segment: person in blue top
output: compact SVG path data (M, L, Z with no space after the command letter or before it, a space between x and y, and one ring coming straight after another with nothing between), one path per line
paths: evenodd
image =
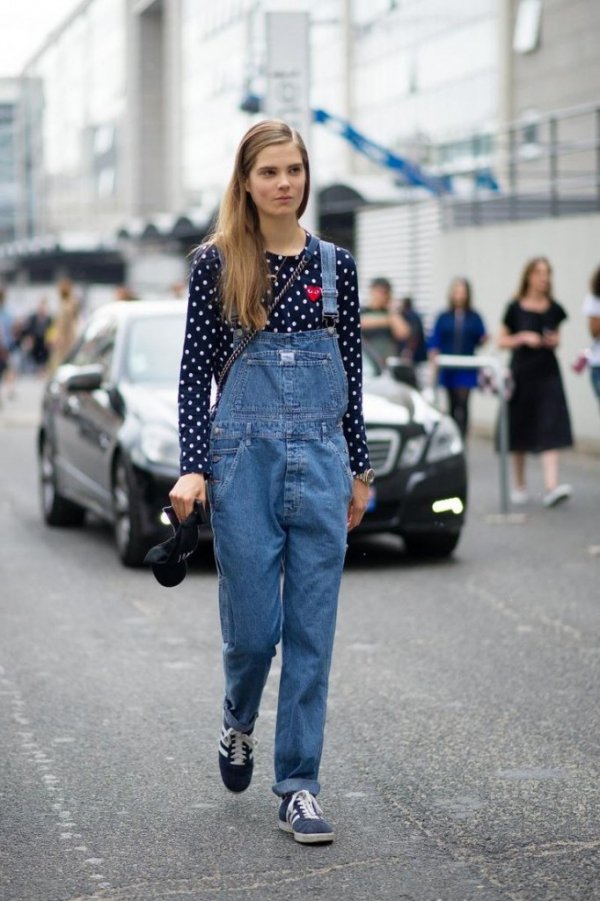
M463 436L468 433L468 407L470 392L477 384L477 369L437 368L437 358L439 354L474 355L476 349L484 344L488 338L482 317L472 307L472 290L469 281L463 277L453 278L449 288L448 297L449 308L437 316L429 341L429 354L433 369L432 384L439 383L447 391L450 414L457 423Z
M15 338L15 330L13 318L5 308L5 296L3 288L0 286L0 408L2 405L2 384L6 384L8 397L14 400L14 396L15 369L12 360L12 355L16 345Z

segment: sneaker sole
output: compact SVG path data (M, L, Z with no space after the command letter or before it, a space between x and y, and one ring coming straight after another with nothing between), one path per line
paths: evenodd
M570 494L563 494L547 502L544 500L543 506L548 509L555 507L570 498Z
M335 837L335 833L311 833L307 834L295 832L291 826L286 821L285 823L280 820L278 823L280 829L288 834L293 834L294 840L299 843L306 844L311 844L330 843L334 841Z
M250 786L248 785L242 788L232 788L228 785L222 780L222 783L226 790L231 793L237 795L241 794L246 791Z
M228 782L230 775L219 768L221 780L225 788L230 792L234 794L240 794L247 790L250 786L252 779L253 771L249 774L245 774L248 779L247 783L239 787L232 787ZM220 758L219 761L220 764Z

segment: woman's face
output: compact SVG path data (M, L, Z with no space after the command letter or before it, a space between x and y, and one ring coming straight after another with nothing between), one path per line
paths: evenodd
M278 218L292 215L296 216L304 195L306 177L300 149L292 142L267 146L259 153L245 183L245 187L255 204L260 217Z
M463 281L459 280L453 283L450 294L451 303L454 308L463 309L467 306L468 294L467 287Z
M550 281L550 270L546 262L542 261L538 261L531 270L529 275L528 286L529 290L541 294L547 295L549 291Z

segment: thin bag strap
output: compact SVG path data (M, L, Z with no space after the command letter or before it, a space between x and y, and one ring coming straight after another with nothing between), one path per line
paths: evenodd
M298 265L282 288L269 304L267 310L267 319L268 319L284 295L305 268L320 244L319 239L311 234L309 242ZM249 331L242 337L223 367L218 377L216 397L212 410L216 410L221 397L227 376L234 363L242 354L259 331L254 329Z

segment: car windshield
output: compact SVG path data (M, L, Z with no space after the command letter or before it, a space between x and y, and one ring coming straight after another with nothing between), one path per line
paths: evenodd
M185 318L180 314L167 314L163 316L152 315L146 318L134 319L131 324L128 335L125 358L125 377L135 383L178 383L179 371L182 352L185 326Z
M125 375L131 382L140 383L178 382L185 326L185 319L181 315L167 314L163 316L152 316L135 320L130 324L125 359ZM363 343L363 373L366 378L381 375L381 368Z

